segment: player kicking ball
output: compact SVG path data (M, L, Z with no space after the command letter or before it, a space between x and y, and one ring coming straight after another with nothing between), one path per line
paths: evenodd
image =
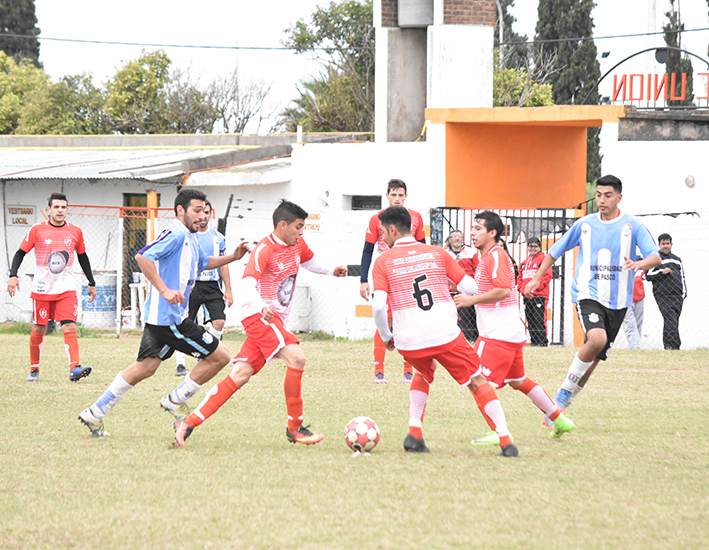
M287 365L284 387L287 412L286 436L291 443L314 444L324 439L322 435L313 432L303 425L303 405L301 385L306 359L298 339L286 327L298 270L301 265L312 272L343 277L348 273L343 265L331 270L319 265L314 258L314 254L302 238L307 212L292 202L282 201L273 214L274 232L260 241L251 256L244 272L239 293L240 307L239 316L247 337L241 349L233 360L233 368L230 374L210 390L208 395L192 414L176 423L175 440L182 448L194 429L215 413L268 362L276 358L282 359Z
M447 252L438 247L419 243L411 236L411 216L405 207L392 206L379 214L383 234L390 249L376 260L373 271L374 288L373 309L374 320L384 342L390 350L397 349L416 370L410 391L410 409L409 432L404 441L404 449L408 452L430 452L422 435L422 418L428 394L420 388L433 382L435 373L434 360L441 364L461 386L468 386L483 417L499 438L502 457L516 457L519 453L508 430L504 412L493 388L483 376L479 358L458 327L456 307L450 294L449 280L456 284L460 291L469 294L477 293L477 285ZM387 318L387 298L390 303L393 316L394 334L390 331Z
M474 345L486 378L490 384L499 389L507 385L525 394L553 423L552 438L559 438L574 428L574 423L565 417L543 388L526 376L522 351L526 341L524 325L519 315L519 305L513 264L509 254L498 244L504 232L504 224L497 213L489 211L477 213L472 228L472 242L481 255L475 275L478 291L475 296L459 294L453 298L458 307L468 307L475 304L479 337ZM498 444L498 434L491 432L481 439L477 440L472 444Z

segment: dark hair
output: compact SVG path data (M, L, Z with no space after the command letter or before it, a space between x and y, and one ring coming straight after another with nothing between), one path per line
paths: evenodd
M389 194L391 190L396 189L403 188L406 195L407 189L406 185L402 180L398 179L392 179L388 181L387 191L387 195Z
M297 219L307 219L308 214L304 209L292 202L282 199L278 207L274 210L273 217L273 221L274 229L280 221L285 221L288 226Z
M495 242L502 242L505 231L505 227L499 215L492 211L486 210L487 211L478 212L475 216L475 220L477 221L481 220L485 222L485 226L488 232L494 230L497 232L495 238Z
M539 238L535 237L531 237L527 239L527 245L535 244L541 247L541 243Z
M394 225L402 235L408 235L411 231L411 217L407 209L401 206L391 206L383 211L378 215L380 222L385 226Z
M61 193L55 192L49 196L48 201L48 206L51 207L54 200L61 200L67 202L67 206L68 204L67 196Z
M181 188L174 200L174 211L177 216L177 207L182 206L184 210L187 210L191 201L194 200L206 201L207 198L205 193L193 188Z
M205 208L209 206L210 212L213 211L213 207L211 203L208 199L206 199L204 200L205 204Z
M661 241L666 240L667 240L671 243L672 243L672 239L670 235L666 233L662 233L658 238L658 245Z
M611 186L617 193L622 194L622 183L620 179L612 175L607 175L601 177L596 180L596 188L600 185L607 186Z

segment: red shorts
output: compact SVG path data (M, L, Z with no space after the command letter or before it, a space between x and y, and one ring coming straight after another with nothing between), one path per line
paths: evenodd
M255 373L259 372L266 362L272 360L279 351L287 345L300 343L297 337L285 328L282 321L277 314L270 321L266 321L261 314L255 314L242 321L247 337L240 350L234 358L231 363L241 361L250 363Z
M480 361L474 349L464 337L461 332L456 339L445 345L419 350L399 350L400 354L418 371L429 384L433 382L435 373L435 367L434 360L441 364L460 385L468 385L471 378L481 373L480 368Z
M480 337L476 342L474 347L480 359L483 374L490 384L499 389L511 381L523 381L526 377L524 366L523 353L524 342L514 343Z
M76 291L67 291L54 300L32 299L33 305L33 324L47 326L49 320L60 321L66 321L76 323L78 310L78 301Z

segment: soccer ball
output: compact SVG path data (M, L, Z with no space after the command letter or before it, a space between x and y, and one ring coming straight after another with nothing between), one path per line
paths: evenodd
M375 421L368 417L361 416L349 421L345 428L345 440L349 447L354 450L360 452L367 452L372 450L378 444L380 437L380 432L378 426Z

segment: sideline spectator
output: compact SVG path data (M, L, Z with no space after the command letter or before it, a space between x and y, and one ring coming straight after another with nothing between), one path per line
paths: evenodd
M527 321L527 328L529 332L531 345L544 347L548 346L547 331L547 306L549 295L549 284L552 278L552 271L548 270L542 277L538 289L532 293L532 298L524 298L525 314ZM536 237L532 237L527 240L528 257L521 263L519 273L517 277L517 287L520 293L524 295L526 285L530 282L546 257L541 248L540 240Z
M644 303L645 295L644 284L645 272L640 270L635 272L635 276L633 294L633 303L628 308L622 325L628 342L629 349L640 349L641 345L642 328L644 316ZM638 260L643 260L642 256L638 254Z
M458 230L453 230L446 241L446 251L455 259L466 274L473 278L475 277L475 271L479 261L479 257L475 249L464 244L464 239L462 231ZM458 325L463 332L465 338L470 342L476 342L478 335L475 306L457 308L459 316ZM451 294L455 295L458 290L454 290Z

